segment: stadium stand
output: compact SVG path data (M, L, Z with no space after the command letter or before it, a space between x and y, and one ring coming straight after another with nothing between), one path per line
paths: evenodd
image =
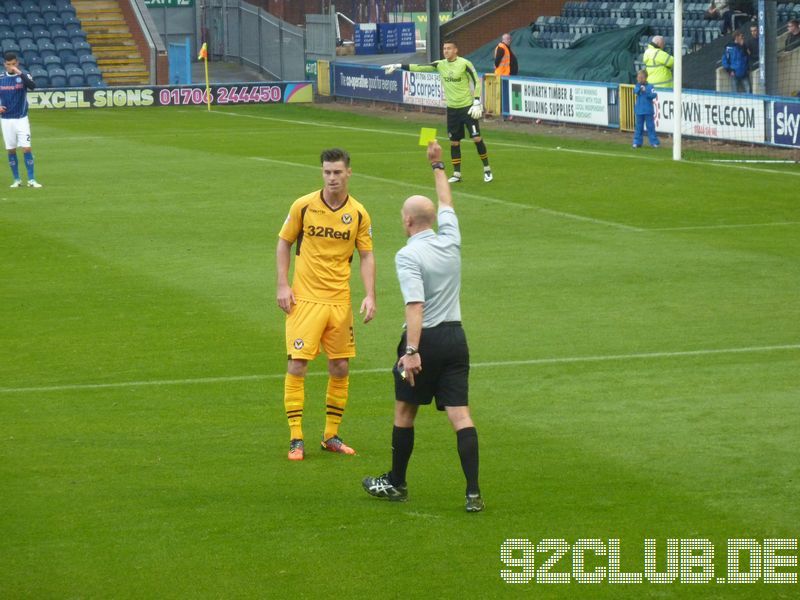
M542 47L559 49L570 48L580 39L590 34L637 25L648 25L649 33L640 37L639 46L643 53L651 36L662 35L668 40L666 50L672 54L674 6L674 2L612 2L596 0L564 2L560 16L540 16L532 26L533 38ZM690 54L713 43L722 36L719 21L708 21L703 18L709 3L705 1L684 2L684 26L683 55ZM777 13L779 24L784 24L790 19L800 17L800 1L777 4ZM734 19L734 27L741 27L750 19L749 15L738 12ZM638 61L635 68L639 69L644 66Z
M70 0L10 0L0 4L0 47L3 52L16 51L22 67L31 73L38 87L56 87L101 86L105 85L85 32Z

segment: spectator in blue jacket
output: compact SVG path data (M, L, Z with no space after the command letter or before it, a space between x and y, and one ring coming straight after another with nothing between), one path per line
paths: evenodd
M722 66L733 80L735 80L734 89L738 92L751 93L751 87L749 75L749 58L747 50L745 47L744 36L743 32L737 31L734 35L733 41L726 46L722 59Z
M654 101L658 97L653 86L647 82L647 70L640 70L637 74L637 82L634 87L634 91L636 99L634 108L635 118L635 127L633 141L633 148L640 148L643 144L643 131L646 125L649 142L652 147L658 148L660 145L655 129L654 114L655 114Z

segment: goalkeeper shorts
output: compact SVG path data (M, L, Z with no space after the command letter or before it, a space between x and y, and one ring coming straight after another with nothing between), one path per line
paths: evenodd
M464 130L466 129L470 138L475 138L481 136L479 122L471 117L468 112L471 106L460 108L447 108L447 128L450 141L461 141L464 137Z

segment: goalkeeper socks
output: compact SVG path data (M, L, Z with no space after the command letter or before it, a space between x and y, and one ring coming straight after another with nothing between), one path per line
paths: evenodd
M24 152L23 154L29 180L34 180L34 161L33 157L32 152Z
M479 458L477 431L474 426L461 429L456 432L457 438L457 445L463 471L466 478L467 485L466 490L466 494L480 494L478 482Z
M482 138L480 142L476 142L476 148L480 158L485 168L489 166L489 162L488 157L486 146Z
M394 426L392 434L392 469L388 476L393 485L402 485L406 483L406 473L408 464L413 450L414 442L414 427L406 428Z
M323 440L327 440L334 436L338 435L338 431L348 398L349 376L337 377L329 376L326 397L326 421Z
M285 378L284 391L284 403L287 417L290 429L290 439L303 439L302 422L304 402L304 378L287 373Z
M454 174L454 176L460 176L461 154L461 149L460 145L451 145L451 158Z
M19 174L18 161L16 153L12 154L8 154L8 159L14 180L20 180Z

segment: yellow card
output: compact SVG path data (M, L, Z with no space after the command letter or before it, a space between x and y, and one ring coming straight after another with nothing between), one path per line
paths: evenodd
M420 131L419 146L427 146L429 142L436 140L437 136L437 130L434 128L427 128L423 127Z

